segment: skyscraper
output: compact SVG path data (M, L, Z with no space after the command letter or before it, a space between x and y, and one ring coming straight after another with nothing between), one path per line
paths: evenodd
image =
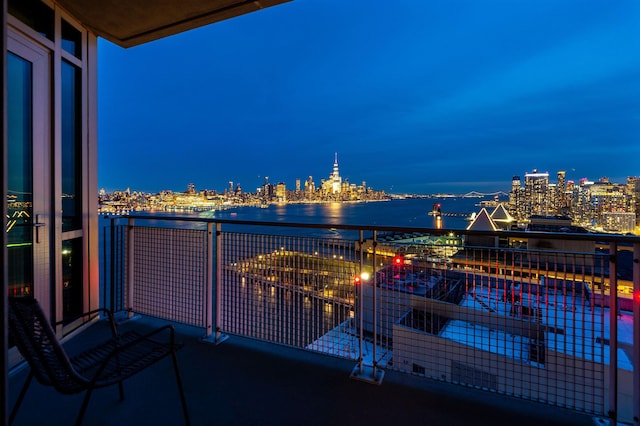
M566 194L566 182L565 178L566 176L566 171L557 171L557 182L555 198L555 209L558 214L564 214L566 209L567 205L565 194Z
M511 190L509 196L509 213L518 219L522 219L524 215L522 211L522 196L521 181L520 176L513 176L512 181Z
M535 168L532 173L525 173L525 185L524 189L525 193L525 208L529 216L530 215L541 215L545 216L550 214L550 206L547 194L549 183L549 172L538 172Z
M330 177L330 178L332 193L340 193L341 189L342 179L339 174L338 161L338 156L336 151L335 156L333 168L333 171Z

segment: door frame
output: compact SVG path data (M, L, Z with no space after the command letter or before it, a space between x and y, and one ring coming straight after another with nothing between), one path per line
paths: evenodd
M51 86L52 78L52 52L9 28L7 32L7 55L11 53L32 64L32 154L33 176L32 212L31 221L32 225L33 265L33 296L40 301L45 314L51 319L51 284L54 279L52 256L54 252L52 198L52 125L51 121L53 112L51 100L52 92ZM14 347L9 353L9 366L15 365L21 358ZM12 166L7 164L8 170Z

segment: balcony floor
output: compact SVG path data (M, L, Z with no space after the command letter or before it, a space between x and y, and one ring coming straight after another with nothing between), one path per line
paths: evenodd
M593 425L595 420L591 416L541 404L387 371L381 387L348 378L355 362L234 337L217 346L198 341L201 331L178 325L179 339L185 346L177 352L191 418L192 425L333 425L482 425ZM90 402L83 425L181 425L183 421L176 383L171 362L168 358L125 382L125 400L120 403L116 386L95 391ZM84 395L64 396L33 381L13 425L73 424ZM27 374L27 369L10 373L10 408ZM107 332L106 324L99 322L86 332L83 344ZM126 322L123 327L146 327L160 325L156 319L142 318ZM67 344L70 352L77 348L79 338Z

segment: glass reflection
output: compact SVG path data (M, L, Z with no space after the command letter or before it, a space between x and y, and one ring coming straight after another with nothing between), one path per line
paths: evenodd
M33 269L32 218L33 168L32 164L33 150L32 115L32 63L8 52L7 59L7 104L8 166L7 221L6 226L8 249L9 294L19 296L33 294Z
M82 238L67 240L62 242L62 260L63 278L62 282L63 306L63 321L67 323L83 312L83 272L82 249Z
M82 127L81 114L81 87L80 70L66 61L62 61L61 68L62 91L61 95L62 113L61 119L62 131L62 162L61 166L62 178L62 230L67 231L82 229L82 164L81 160L82 146L81 131Z

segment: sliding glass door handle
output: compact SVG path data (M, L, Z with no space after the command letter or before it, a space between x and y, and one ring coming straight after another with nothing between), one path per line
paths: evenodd
M46 226L46 223L40 222L40 214L38 214L37 213L35 223L34 221L32 225L35 229L35 242L38 243L40 242L39 235L39 229L42 227Z

